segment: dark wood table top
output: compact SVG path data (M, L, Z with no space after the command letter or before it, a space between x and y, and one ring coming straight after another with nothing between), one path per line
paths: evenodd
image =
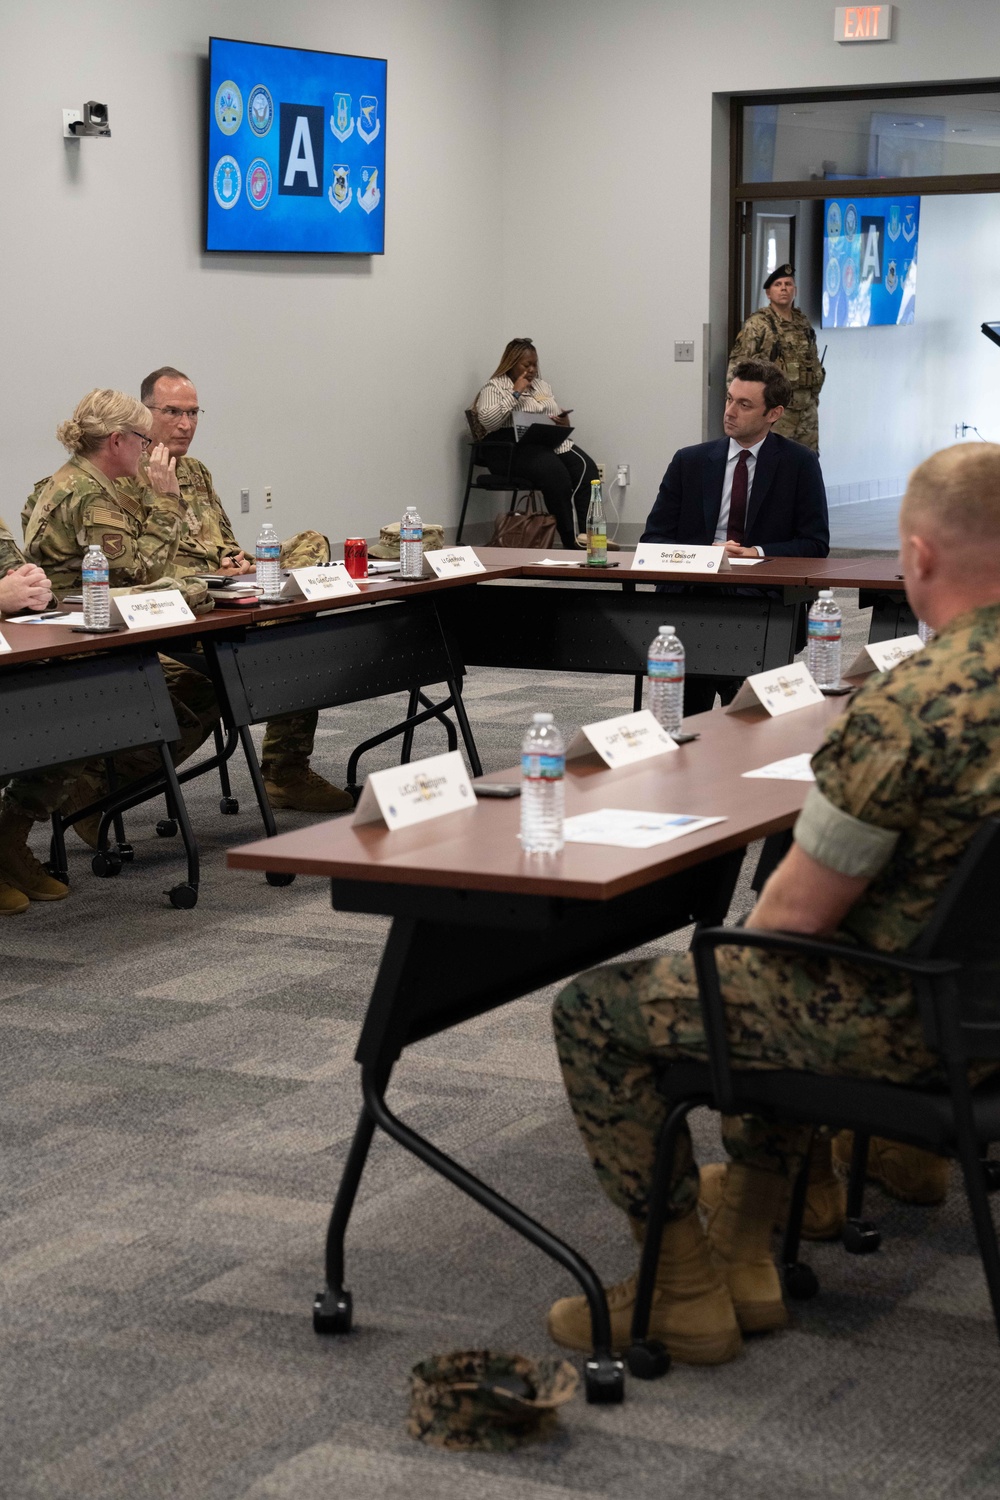
M263 603L247 612L251 622L287 618L293 616L319 613L392 599L402 599L498 579L518 577L523 566L519 556L502 549L476 549L486 566L485 572L439 579L425 562L421 580L403 580L396 574L384 574L358 580L359 594L311 602L301 599L276 603Z
M809 583L821 588L833 587L850 588L882 588L893 591L904 591L904 585L897 555L879 557L804 559L808 566L807 577Z
M562 550L492 549L476 547L477 554L491 566L496 559L506 556L519 563L522 578L612 584L666 581L691 584L756 585L804 585L809 567L816 560L807 558L765 558L752 566L738 567L721 574L680 572L668 570L635 570L633 566L634 550L610 552L608 568L592 568L587 565L583 551L573 554ZM574 557L573 567L562 564L546 567L540 564L545 557L559 558Z
M240 869L308 874L350 880L606 900L792 825L808 790L809 783L743 778L741 773L818 747L829 724L844 710L844 699L832 699L779 718L769 718L762 709L731 715L716 710L685 721L702 738L656 760L612 772L594 758L567 768L566 816L607 807L725 817L725 822L645 851L573 843L555 857L524 856L517 841L520 801L478 801L475 808L392 833L379 824L354 828L349 815L229 851L228 865ZM519 770L511 769L486 779L519 780Z
M195 620L171 626L156 626L146 630L130 631L125 629L109 634L87 634L59 624L56 616L51 624L16 624L0 618L0 632L12 648L11 652L0 654L0 669L44 659L112 652L116 650L142 648L158 650L161 642L187 637L194 639L207 633L224 630L250 621L250 611L226 609L199 617Z

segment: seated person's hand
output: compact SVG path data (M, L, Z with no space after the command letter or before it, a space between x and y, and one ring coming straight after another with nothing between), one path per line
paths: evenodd
M570 420L569 413L565 411L561 411L556 415L554 415L552 419L555 424L566 427L570 426Z
M727 541L723 544L728 557L760 558L760 555L756 547L750 547L744 546L732 541Z
M180 489L176 474L176 459L170 456L169 451L164 444L157 444L150 452L148 462L148 477L151 487L156 495L162 497L169 496L180 497Z
M5 614L16 613L24 610L37 611L44 609L49 604L52 594L50 583L44 571L36 565L28 563L10 571L0 582L0 612Z
M218 571L229 576L236 576L255 571L255 562L247 559L243 551L238 552L225 554L219 564Z

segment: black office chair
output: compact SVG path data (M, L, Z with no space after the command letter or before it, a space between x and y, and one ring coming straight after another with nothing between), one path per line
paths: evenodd
M475 414L471 409L466 409L465 415L471 436L469 447L469 460L466 484L456 536L456 545L461 545L464 526L471 490L475 489L491 493L504 493L512 495L512 510L518 496L525 487L520 485L509 474L515 443L501 444L484 440ZM498 475L488 472L476 475L475 469L488 467L484 452L488 446L496 450L502 446L507 448L507 471L505 475ZM524 493L531 493L529 487Z
M1000 1253L989 1205L990 1176L981 1159L989 1145L1000 1140L1000 1073L970 1088L967 1069L976 1062L1000 1060L1000 923L1000 821L990 820L980 829L938 901L922 936L904 953L888 953L786 934L746 929L708 928L697 930L691 943L710 1055L706 1064L680 1062L666 1069L663 1086L670 1110L658 1146L645 1244L639 1274L628 1364L638 1378L656 1378L669 1368L669 1355L659 1342L646 1337L678 1129L692 1108L705 1104L725 1114L752 1113L785 1121L853 1129L858 1143L874 1134L958 1159L1000 1338ZM789 1070L733 1069L716 960L717 947L754 947L812 958L831 957L911 978L926 1042L939 1056L948 1082L935 1089ZM786 1293L798 1299L815 1295L819 1284L810 1268L797 1263L798 1241L807 1183L805 1166L793 1190L783 1255Z

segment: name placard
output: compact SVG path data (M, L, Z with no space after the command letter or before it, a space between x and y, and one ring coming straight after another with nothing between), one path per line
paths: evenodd
M360 593L357 583L341 563L322 566L302 568L291 570L282 587L279 598L284 599L304 598L309 601L340 597Z
M582 726L567 747L566 758L571 760L595 751L609 767L616 768L675 751L679 748L674 740L660 725L651 711L647 709Z
M472 809L475 805L475 797L465 765L459 752L455 751L369 774L353 818L354 826L382 821L390 831L425 822L448 813Z
M192 622L196 617L178 590L153 590L141 593L112 595L110 599L110 618L113 623L121 622L131 631L167 625Z
M438 578L451 577L484 572L484 565L471 546L460 546L450 548L436 549L425 552L424 557Z
M0 636L0 654L9 652L13 649L1 633Z
M676 543L639 543L636 548L632 563L632 570L663 571L699 573L717 573L729 570L729 561L723 545L688 545Z
M921 649L924 644L919 635L916 634L881 642L870 642L865 645L846 671L845 676L856 676L865 675L877 671L888 671Z
M762 705L771 716L778 716L824 701L822 693L803 662L796 662L785 666L749 676L725 711L731 713Z

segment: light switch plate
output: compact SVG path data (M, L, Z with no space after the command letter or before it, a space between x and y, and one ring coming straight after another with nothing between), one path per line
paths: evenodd
M674 342L674 358L675 362L694 362L694 342Z

